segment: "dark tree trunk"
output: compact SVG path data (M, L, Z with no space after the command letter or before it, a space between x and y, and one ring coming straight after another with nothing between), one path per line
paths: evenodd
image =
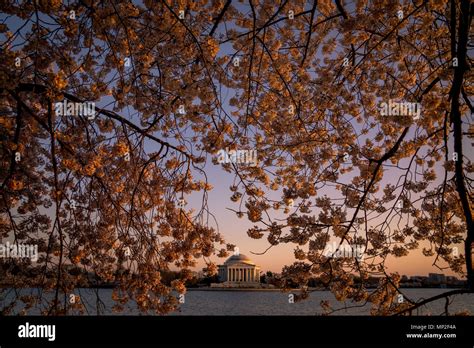
M454 69L453 82L451 92L451 122L453 123L454 137L454 150L457 154L457 160L455 163L455 176L456 188L460 199L464 214L467 231L465 242L465 252L468 286L470 289L474 289L474 271L472 265L472 256L471 251L474 238L474 227L472 214L470 206L468 190L466 189L463 167L463 138L462 121L459 102L464 78L464 73L468 68L466 59L468 38L471 18L470 13L470 0L462 0L460 7L457 41L457 47L456 45L456 34L451 34L452 43L452 47L456 47L456 52L453 52L458 60L458 65ZM455 14L456 1L451 1L451 7L452 15ZM455 23L451 23L451 32L456 31L456 27Z

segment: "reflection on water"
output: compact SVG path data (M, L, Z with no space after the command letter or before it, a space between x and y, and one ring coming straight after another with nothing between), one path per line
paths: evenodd
M309 298L301 302L289 303L288 294L276 291L213 291L191 290L185 294L185 303L181 305L179 312L172 313L171 315L317 315L324 314L319 303L323 300L329 301L333 309L361 305L349 301L340 303L336 300L329 291L318 291L312 292ZM77 293L85 305L89 314L93 315L97 314L97 294L103 303L105 309L102 314L114 315L111 309L115 302L111 299L112 289L101 289L97 290L87 289L78 289ZM467 310L474 315L474 294L464 294L451 297L452 302L449 308L450 314ZM447 291L446 289L401 289L412 300L425 299ZM444 311L445 300L441 299L421 308L417 314L424 315L441 315ZM370 305L360 307L343 309L336 312L335 315L369 315ZM15 296L14 291L11 289L0 301L0 309L9 303ZM136 315L140 314L130 302L119 315ZM23 295L37 293L38 289L15 290L17 294ZM28 314L39 314L39 310L31 310ZM52 294L45 294L45 298L51 298Z

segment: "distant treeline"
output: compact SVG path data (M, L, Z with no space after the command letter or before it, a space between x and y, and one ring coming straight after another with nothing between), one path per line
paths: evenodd
M4 261L0 263L0 287L22 287L21 283L17 283L16 276L23 278L25 277L31 280L38 279L44 275L41 267L26 267L20 263ZM74 277L77 281L78 287L89 288L112 288L117 286L118 282L105 281L94 272L89 272L79 267L71 265L67 265L62 269L69 276ZM260 283L272 285L276 288L284 287L291 288L298 288L299 286L288 279L282 279L279 274L268 271L260 277ZM188 288L208 287L213 283L219 283L219 279L217 275L211 276L205 276L200 272L194 274L192 278L184 284ZM162 282L169 287L172 281L179 278L179 272L170 270L164 270L160 272ZM311 288L324 289L329 289L329 284L324 283L320 278L311 278L306 285ZM379 283L381 278L377 277L369 277L364 283L364 287L369 288L375 288ZM125 276L138 277L138 275L130 274L130 270L121 270L116 272L113 278L119 279ZM420 287L432 287L437 288L442 285L423 281ZM465 281L460 281L456 284L444 284L443 287L464 287ZM354 285L361 284L360 277L354 277ZM409 283L402 283L400 287L414 287ZM55 274L47 275L54 278ZM8 273L10 277L4 276ZM34 287L34 283L29 283Z

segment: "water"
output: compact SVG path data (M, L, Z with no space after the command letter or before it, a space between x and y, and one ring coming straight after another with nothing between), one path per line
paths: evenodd
M318 291L312 292L309 298L301 302L288 303L288 293L259 291L189 291L186 295L186 302L182 305L181 310L177 315L274 315L320 315L324 313L320 305L321 300L328 300L333 309L361 305L350 301L339 303L329 291ZM467 309L474 315L474 293L464 295L457 295L450 307L450 312L453 313ZM403 289L404 293L412 299L428 298L446 291L446 289ZM435 302L421 310L420 314L429 315L443 314L445 300ZM334 313L340 315L370 315L370 305L362 307L350 308L340 310Z
M358 304L350 302L338 302L329 291L316 291L311 293L309 298L301 302L297 302L292 304L288 302L288 294L277 291L215 291L189 290L185 296L185 303L181 305L180 310L169 315L319 315L324 313L319 303L323 300L328 300L333 309L343 308L332 315L370 315L370 304L362 307ZM111 310L115 302L111 299L112 289L76 289L88 311L88 314L95 315L96 311L97 293L105 307L103 314L110 315L118 315ZM468 310L470 315L474 315L474 293L451 296L452 302L449 307L450 315L462 311ZM401 289L412 300L425 299L447 291L447 289ZM441 315L444 311L445 299L430 303L412 314L427 315ZM140 315L131 301L119 315ZM0 308L2 308L13 299L13 293L9 292L0 303ZM39 291L36 289L21 289L20 294L25 294ZM29 311L29 314L39 314L39 309ZM46 294L44 298L52 298L52 294ZM359 305L359 307L343 309L354 305Z

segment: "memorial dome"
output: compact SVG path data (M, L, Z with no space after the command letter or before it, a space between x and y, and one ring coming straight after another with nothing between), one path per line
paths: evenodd
M255 265L255 263L251 261L251 259L247 256L243 254L238 254L236 255L234 254L227 259L224 264L227 265L229 265L239 263L243 263L251 265Z

